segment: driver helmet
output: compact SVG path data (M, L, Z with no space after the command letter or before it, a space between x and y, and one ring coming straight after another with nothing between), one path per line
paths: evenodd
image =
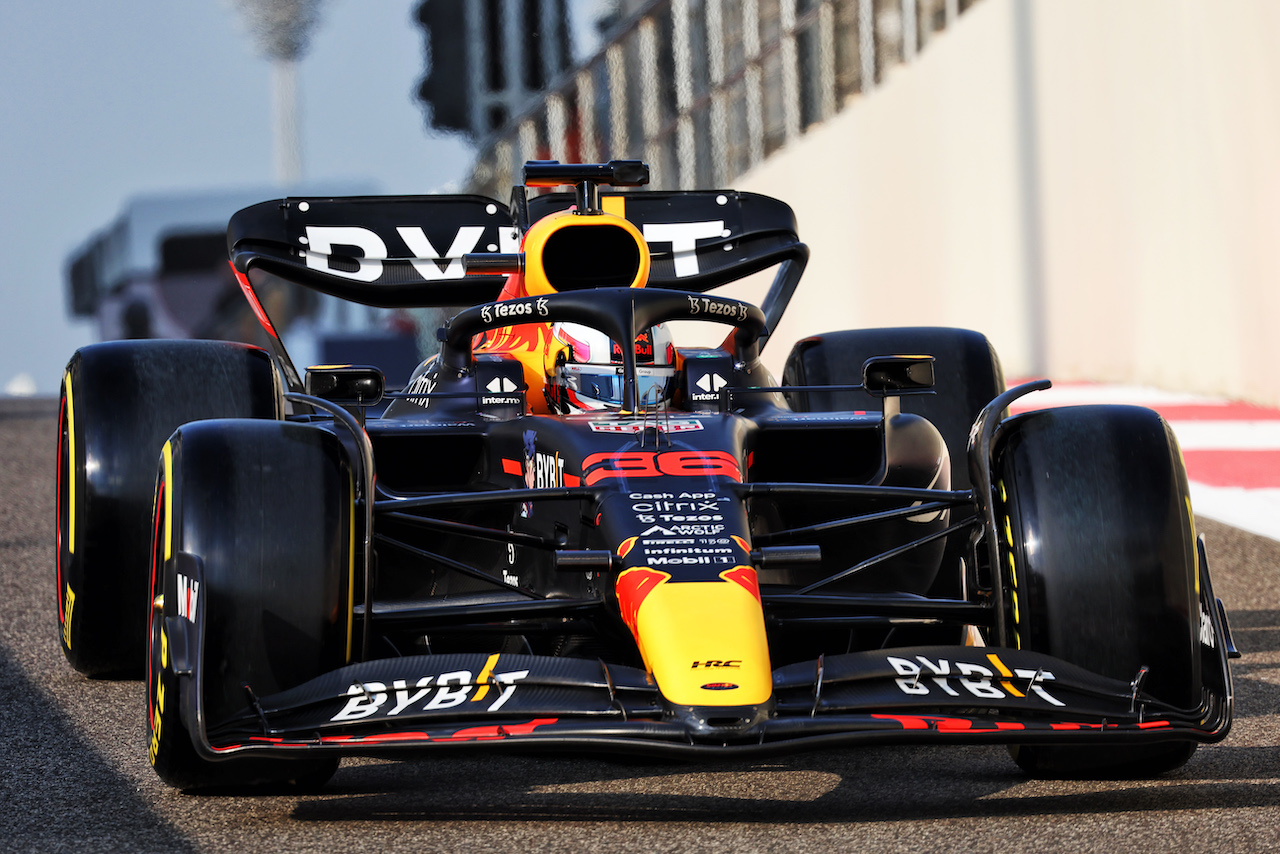
M620 409L623 401L623 356L621 348L604 333L587 326L568 322L554 324L552 331L553 363L548 366L548 400L552 411L562 414ZM635 341L637 369L637 399L642 409L667 407L676 388L676 353L672 336L664 324L657 324L639 335Z

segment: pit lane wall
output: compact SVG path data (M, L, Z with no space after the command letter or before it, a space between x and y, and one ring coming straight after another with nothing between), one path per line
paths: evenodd
M1280 405L1280 103L1280 3L1146 0L982 0L912 63L895 67L881 85L733 182L736 188L778 196L793 205L813 256L803 283L766 356L777 372L792 340L812 332L859 326L929 324L965 326L987 333L1002 357L1007 375L1138 383ZM741 295L760 296L758 284Z

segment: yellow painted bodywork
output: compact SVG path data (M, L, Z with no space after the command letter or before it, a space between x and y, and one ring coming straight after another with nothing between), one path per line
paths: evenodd
M625 196L617 195L619 196L603 196L601 199L601 207L604 212L615 216L624 218L626 217L625 206L626 201Z
M477 702L483 699L489 692L491 677L494 669L501 654L491 654L488 658L484 667L476 678L475 683L479 688L475 695L471 698L470 702Z
M635 629L641 652L663 695L674 704L690 706L733 706L762 704L772 695L772 674L761 602L740 584L730 581L660 583L646 595L637 612ZM732 684L738 687L726 690L705 688L709 684Z
M590 215L581 215L573 211L566 210L547 215L531 225L524 238L523 247L525 266L523 281L524 296L547 295L557 293L556 289L549 281L542 263L543 251L549 239L560 230L567 228L584 228L617 227L628 233L636 243L640 262L629 287L644 287L648 280L650 269L650 256L647 243L635 225L623 217L609 212Z

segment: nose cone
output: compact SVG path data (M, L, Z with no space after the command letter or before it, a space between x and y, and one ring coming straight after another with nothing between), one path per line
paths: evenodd
M696 707L761 705L772 696L772 674L762 610L754 568L739 566L721 573L718 581L671 581L671 575L641 566L620 574L617 589L623 617L632 631L647 666L665 698L674 705Z

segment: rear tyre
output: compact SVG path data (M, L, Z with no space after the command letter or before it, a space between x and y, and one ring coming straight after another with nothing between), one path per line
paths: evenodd
M997 512L1010 535L1003 559L1012 645L1054 656L1105 676L1130 683L1144 666L1150 669L1141 687L1153 697L1180 708L1195 709L1201 702L1197 552L1186 479L1177 443L1165 422L1153 411L1137 407L1089 406L1031 412L1007 422L995 453L996 490L1003 498ZM1018 765L1035 776L1148 776L1181 767L1195 750L1195 742L1179 741L1146 745L1095 747L1025 745L1010 750Z
M353 476L340 442L332 433L300 424L250 420L216 420L181 427L166 446L157 480L148 681L148 721L151 763L161 778L174 787L192 789L277 785L319 787L336 771L338 759L303 753L301 759L236 755L222 761L199 755L186 724L193 710L180 715L179 689L188 677L177 675L171 635L179 630L194 638L195 619L204 620L203 705L206 733L214 733L221 722L252 707L252 700L286 690L350 662L352 654L351 598L354 582Z
M860 385L863 362L872 357L901 354L924 354L934 356L935 393L899 397L902 412L924 417L938 429L950 454L951 490L972 488L966 451L971 428L985 406L1006 389L1002 369L995 350L983 334L969 330L944 327L905 327L837 331L799 340L786 361L784 385ZM882 402L860 390L793 392L787 398L796 411L819 411L879 409ZM962 597L961 562L970 549L964 536L949 537L930 594L954 599ZM913 638L917 642L958 643L960 629ZM957 507L951 511L951 523L966 518L967 512Z
M970 330L939 327L906 327L831 332L798 341L788 357L784 371L784 385L830 385L861 384L863 363L870 357L903 354L923 354L935 356L935 393L900 397L902 412L923 416L938 428L951 454L952 488L958 490L971 488L966 453L969 432L982 408L1006 389L999 358L984 335ZM881 402L861 391L792 392L787 396L796 411L828 411L879 408Z
M164 442L180 424L199 419L229 416L275 419L281 416L281 399L270 355L258 348L226 342L190 341L125 341L92 345L75 352L62 382L57 457L57 609L62 650L73 667L85 675L141 678L145 665L147 625L145 618L155 460Z

